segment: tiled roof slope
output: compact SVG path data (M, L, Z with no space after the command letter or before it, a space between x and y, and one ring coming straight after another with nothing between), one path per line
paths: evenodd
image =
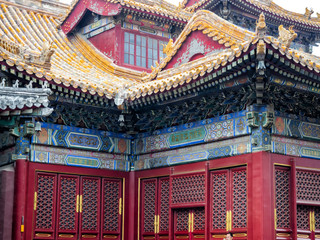
M0 61L5 61L10 66L14 66L20 71L25 71L30 75L34 74L38 78L43 78L50 82L52 81L57 84L61 84L67 87L81 88L82 92L90 92L90 94L97 94L112 98L117 89L126 83L132 83L133 80L129 80L123 77L116 76L113 71L118 67L105 57L105 64L110 66L110 72L95 65L95 59L87 59L68 39L62 31L57 29L60 22L56 17L42 12L40 13L33 10L29 10L22 8L4 2L0 4ZM48 49L48 44L52 44L48 51L54 50L50 60L51 68L49 69L36 64L26 62L26 55L41 57L44 48Z
M176 8L178 7L166 1L161 0L106 0L106 2L115 3L115 4L119 4L123 7L131 8L134 9L148 13L155 14L160 16L182 21L186 21L191 18L191 14L187 12L186 12L182 9ZM62 22L65 21L74 8L81 0L74 0L71 4L69 9L66 15L62 20Z
M264 1L270 3L263 3L259 1L255 0L236 0L237 4L239 5L246 4L252 8L254 8L259 12L263 12L266 14L270 13L271 14L276 16L274 17L280 17L286 19L290 21L301 23L309 26L320 27L320 18L318 17L313 17L309 18L309 17L303 14L300 14L286 10L271 1ZM193 12L199 8L200 7L212 1L206 0L201 0L196 3L192 5L185 8L186 11ZM186 6L187 0L183 0L182 6ZM212 0L215 2L222 1L220 0Z
M132 100L149 95L155 94L179 87L199 78L199 77L211 72L232 62L251 47L256 48L259 40L261 40L263 44L267 44L282 55L300 65L307 68L317 74L320 72L320 58L302 51L290 49L288 45L273 37L269 36L260 37L258 32L253 33L238 27L220 18L212 12L201 10L195 14L171 48L171 51L168 55L150 75L146 76L146 82L130 87L127 91L127 98ZM190 32L196 30L200 30L215 40L229 48L219 53L206 56L197 60L181 65L178 68L161 71L179 48Z
M24 71L31 76L68 87L78 88L93 95L97 94L111 99L115 98L118 92L126 91L125 98L133 100L148 95L155 94L185 85L199 77L231 62L257 43L257 34L238 27L220 18L210 11L200 11L196 12L176 41L169 49L167 56L150 74L145 76L143 81L138 81L139 74L135 74L135 79L129 74L132 70L121 68L115 65L107 58L103 56L91 45L80 37L76 35L68 39L62 31L56 28L60 23L58 19L50 14L40 13L3 2L0 7L0 62L4 62L10 67L14 67L19 71ZM209 55L200 59L184 64L179 67L169 71L162 70L179 49L189 34L196 30L201 31L215 41L225 45L227 49L216 54ZM320 59L300 51L290 49L273 37L264 37L264 41L289 59L293 59L297 63L307 67L311 71L318 73L320 69ZM50 61L48 65L35 64L28 60L31 55L39 62L43 52L49 52ZM44 43L53 43L51 48L46 47ZM54 49L52 57L50 53Z

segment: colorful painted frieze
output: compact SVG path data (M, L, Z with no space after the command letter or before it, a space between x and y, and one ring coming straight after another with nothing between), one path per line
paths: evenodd
M103 131L85 129L81 128L69 127L51 124L42 123L42 127L40 132L34 135L32 142L34 144L50 145L54 146L71 148L75 149L79 149L105 152L129 154L131 146L131 140L125 136L118 135L111 133Z
M289 138L274 136L272 136L272 152L282 154L296 156L300 157L304 157L320 159L320 144L318 143Z
M31 161L36 162L65 165L72 166L84 167L95 168L116 170L125 171L129 171L130 167L130 164L126 155L114 154L98 152L69 149L47 146L33 145L31 152Z
M272 129L272 134L305 139L309 140L313 140L319 141L320 139L320 124L316 123L305 122L303 121L291 119L280 117L276 117L275 120L274 125Z
M177 164L181 164L198 161L230 156L243 154L251 152L250 136L243 136L236 138L227 140L208 143L189 147L173 150L154 153L144 154L137 157L137 160L134 164L134 169L139 170L153 168L158 167L169 166Z
M134 141L135 145L135 154L140 154L159 151L196 144L210 142L223 139L227 139L232 137L246 135L250 133L244 111L239 113L221 116L217 118L209 119L189 124L185 124L181 126L169 128L159 131L155 131L152 136L145 136L141 135Z

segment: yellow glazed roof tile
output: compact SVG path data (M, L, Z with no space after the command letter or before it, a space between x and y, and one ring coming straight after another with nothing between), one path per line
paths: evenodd
M260 11L263 11L264 13L268 13L274 14L277 16L285 18L290 20L293 21L299 22L307 25L312 26L320 27L320 18L318 17L308 17L304 14L301 14L289 11L284 9L273 2L271 0L269 4L265 4L260 2L256 0L239 0L239 2L244 4L248 3L251 4ZM194 4L190 6L183 8L186 10L184 11L193 12L201 6L206 3L210 1L208 0L202 0L198 1ZM184 0L181 5L184 7L188 1Z
M195 13L177 40L168 47L167 57L155 68L151 74L146 75L143 82L138 81L139 74L134 78L129 74L130 70L116 66L91 45L79 36L75 36L69 40L63 32L57 28L60 22L57 17L47 14L24 9L8 3L0 6L0 31L0 61L5 61L10 66L14 66L20 71L24 71L39 78L44 78L49 82L53 81L57 84L62 84L67 87L79 88L83 91L112 99L118 91L127 86L127 98L133 100L140 97L166 91L188 83L199 77L231 62L249 49L257 40L257 34L236 26L220 18L213 13L206 11L200 11ZM182 65L174 69L163 71L165 66L179 49L187 37L193 31L201 31L215 41L225 45L225 50ZM320 69L320 59L300 51L292 50L280 43L277 39L270 37L264 37L264 41L280 51L280 53L300 64L304 65L318 73ZM46 47L44 43L50 44L54 52L51 58L51 69L24 62L25 56L39 55Z

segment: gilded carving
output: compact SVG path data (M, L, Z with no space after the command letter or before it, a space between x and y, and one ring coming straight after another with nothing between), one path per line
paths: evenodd
M291 42L297 37L297 33L294 32L293 27L294 26L290 26L288 30L283 27L283 25L280 25L278 29L279 29L279 35L278 39L280 43L281 43L287 47L290 47Z
M305 12L304 16L308 19L310 19L312 14L315 12L311 9L310 10L307 8L305 8Z
M266 28L265 17L263 13L261 13L257 22L256 29L256 33L259 38L261 38L265 36L266 34Z
M168 55L172 52L173 48L173 39L170 39L167 45L165 47L164 45L163 52L164 54Z

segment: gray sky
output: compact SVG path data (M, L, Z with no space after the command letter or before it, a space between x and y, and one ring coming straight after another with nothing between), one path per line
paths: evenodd
M314 13L312 16L315 17L317 12L318 13L320 14L320 1L318 0L274 0L272 1L285 9L291 11L298 13L304 13L306 7L311 8L313 9ZM313 53L318 56L320 56L320 46L316 48L315 47ZM176 5L180 2L182 2L182 0L165 0L172 3ZM69 3L73 0L60 0L60 2Z

